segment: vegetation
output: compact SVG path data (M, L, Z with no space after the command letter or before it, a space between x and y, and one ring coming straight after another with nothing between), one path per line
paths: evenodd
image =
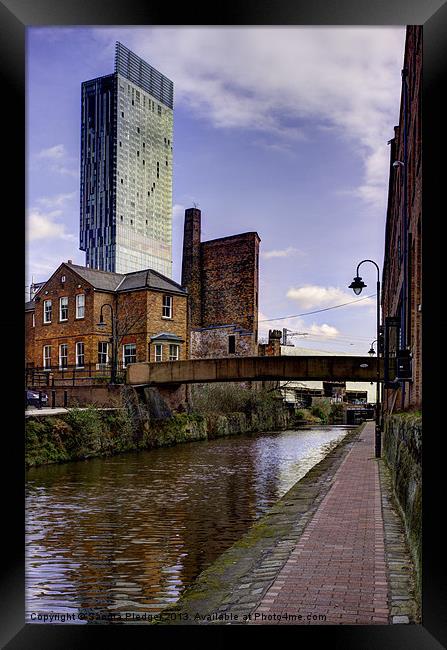
M329 424L337 423L343 418L343 405L340 403L335 403L331 404L329 400L325 401L322 400L308 409L299 409L295 410L295 418L298 423L314 424L312 423Z
M254 413L262 417L268 417L278 410L278 395L276 391L260 390L253 390L234 383L218 383L198 386L198 385L193 386L191 392L192 411L201 415L216 414L244 413L247 415Z

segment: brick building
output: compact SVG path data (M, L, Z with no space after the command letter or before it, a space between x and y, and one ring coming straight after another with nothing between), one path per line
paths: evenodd
M138 361L167 361L187 358L187 293L177 283L153 270L146 270L124 274L101 271L73 264L69 261L60 265L50 278L39 290L32 301L25 304L26 329L25 356L27 367L60 374L61 370L73 370L80 376L96 371L110 370L112 363L112 326L111 309L114 315L117 369L123 369L128 363Z
M189 313L191 336L191 358L210 357L257 355L258 325L259 249L260 238L256 232L249 232L207 241L201 243L201 211L195 208L185 210L182 270L182 286L187 288L189 296Z
M395 127L395 136L390 142L390 170L382 290L382 311L385 330L385 355L389 360L383 398L385 412L420 407L422 398L422 284L421 280L422 266L421 256L422 244L422 180L421 157L422 27L417 25L407 26L403 71L399 125Z

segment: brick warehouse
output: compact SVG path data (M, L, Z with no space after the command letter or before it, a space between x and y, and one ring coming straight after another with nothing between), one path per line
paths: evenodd
M111 340L112 332L111 309L102 307L108 304L112 307L116 325L115 339L118 344L117 368L122 369L131 361L164 361L188 358L187 315L187 294L177 283L153 270L147 270L124 274L105 272L69 263L61 264L48 281L43 284L32 300L25 305L26 328L25 355L27 367L60 374L74 370L79 377L110 369L111 363ZM101 309L104 327L100 327Z
M390 142L390 170L383 274L382 311L385 328L385 344L390 360L390 364L383 396L385 411L389 413L395 410L420 407L422 400L422 266L421 258L422 244L422 180L421 157L422 26L407 26L404 60L399 125L395 127L395 136Z
M201 242L201 211L195 207L185 210L182 270L182 286L187 289L189 297L189 316L191 336L190 358L258 355L258 298L259 276L259 248L260 238L256 232L249 232Z

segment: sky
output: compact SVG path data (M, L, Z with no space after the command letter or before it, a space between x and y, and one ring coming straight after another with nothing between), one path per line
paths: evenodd
M366 262L359 271L367 286L359 300L348 287L361 260L372 259L382 268L389 166L389 141L398 122L405 35L405 27L91 27L35 27L27 29L27 104L26 283L46 280L63 260L85 265L85 253L79 250L79 209L81 82L113 72L115 43L117 39L174 82L173 195L173 280L180 281L184 210L196 203L202 212L202 241L254 230L260 235L259 335L262 341L271 329L290 329L289 340L308 349L366 355L376 335L376 267ZM326 309L349 302L353 303L339 308Z

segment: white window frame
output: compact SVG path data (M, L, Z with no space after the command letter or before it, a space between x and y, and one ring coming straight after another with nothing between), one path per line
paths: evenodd
M69 344L65 343L59 345L59 369L68 368L68 345ZM65 347L66 349L66 355L62 356L62 348ZM66 365L62 365L62 359L66 359Z
M83 293L78 293L80 294L76 294L76 319L83 319L85 316L85 294ZM80 304L80 300L82 297L82 304ZM81 313L82 310L82 315Z
M43 322L44 324L48 324L52 322L52 300L44 300L43 305ZM49 305L49 310L47 310L47 305ZM49 314L49 320L47 317Z
M127 363L132 363L136 362L136 343L126 343L128 344L123 344L122 357L122 363L124 369L129 364ZM130 355L128 353L126 356L126 348L130 347L131 345L135 349L135 353ZM126 364L126 357L130 357L128 356L135 357L135 361L128 361Z
M162 318L167 319L172 319L173 307L173 297L169 295L163 295L162 310Z
M163 345L160 343L156 343L155 346L155 362L162 362L163 360Z
M35 314L33 311L32 316L32 327L35 328Z
M76 344L75 353L76 351L76 368L84 368L85 360L85 346L84 341L77 341ZM79 365L79 357L80 357L82 356L83 363ZM79 353L79 347L77 346L82 346L82 353Z
M59 318L60 322L64 322L68 321L68 296L64 296L59 298ZM63 309L62 302L64 300L66 300L66 306L64 306L64 308L66 307L66 312L67 316L66 318L62 318L62 307Z
M96 370L102 369L109 364L109 345L108 341L98 341L98 362L96 365ZM104 354L106 355L106 359L105 363L99 361L100 355L99 357L100 354ZM100 344L104 344L106 345L106 349L105 354L102 350L100 353Z
M169 361L178 361L180 356L180 345L178 344L170 344L169 347ZM172 353L174 347L175 349L175 357Z
M44 345L43 348L43 366L44 370L50 370L51 368L51 345ZM49 349L49 354L47 357L46 353ZM45 362L49 361L49 363L48 364Z

